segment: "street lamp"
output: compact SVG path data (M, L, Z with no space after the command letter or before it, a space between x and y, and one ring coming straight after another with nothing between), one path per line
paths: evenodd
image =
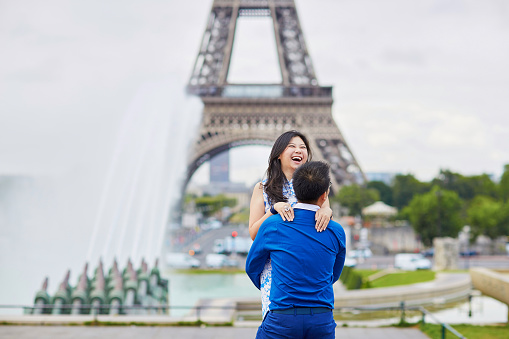
M469 266L470 253L469 249L470 235L471 228L469 225L465 225L462 229L466 237L466 256L467 254L466 268L469 269L470 264Z
M436 192L437 197L438 213L437 232L437 237L441 237L441 215L441 201L442 193L440 189L439 188Z

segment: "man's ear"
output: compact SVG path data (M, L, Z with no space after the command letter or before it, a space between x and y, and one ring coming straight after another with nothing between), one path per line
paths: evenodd
M323 204L327 199L329 192L329 190L326 191L320 196L318 200L320 206L320 208Z

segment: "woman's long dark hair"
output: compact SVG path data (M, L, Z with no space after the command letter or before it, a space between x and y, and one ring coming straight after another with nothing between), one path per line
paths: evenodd
M308 157L307 161L311 160L312 155L307 138L300 132L293 130L284 133L278 137L273 146L269 157L268 166L266 173L267 180L264 186L264 190L267 194L269 203L272 205L278 202L288 201L283 194L283 185L287 180L282 170L281 162L278 158L284 151L293 137L300 137L306 146L307 148Z

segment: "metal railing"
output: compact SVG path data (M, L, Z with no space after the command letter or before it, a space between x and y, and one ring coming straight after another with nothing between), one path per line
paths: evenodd
M196 312L190 316L195 315L197 323L202 323L202 311L212 309L218 310L245 311L254 310L254 308L244 307L240 309L237 305L221 306L202 305L194 306L181 306L159 305L150 306L134 305L130 306L122 305L121 308L124 313L118 316L121 317L124 315L140 315L128 312L132 310L138 311L143 310L148 312L152 310L158 314L148 313L145 315L167 315L171 309L181 310L185 309ZM462 339L467 338L460 333L448 324L440 321L430 312L421 306L406 306L405 302L401 302L399 307L349 307L344 309L362 311L388 311L393 310L400 311L400 324L406 324L406 312L412 310L422 312L421 323L426 325L426 316L432 318L435 322L441 326L441 338L445 339L447 331ZM106 316L109 314L101 314L99 310L111 309L111 305L105 304L84 304L80 305L70 304L63 304L58 306L66 310L70 310L76 308L90 310L90 314L80 314L83 315L89 315L93 316L94 321L98 321L98 316L102 315ZM53 309L54 305L50 304L45 305L0 305L0 309L20 309L24 310L25 315L29 316L33 314L35 310ZM336 312L342 308L333 310ZM38 315L46 315L44 313Z
M421 306L417 307L422 313L422 321L421 319L422 324L425 324L425 316L427 315L433 319L436 323L440 324L441 328L441 339L445 339L446 335L446 330L447 330L454 334L456 337L464 339L466 338L460 333L448 324L446 323L441 322L431 313Z
M435 323L441 326L441 338L444 339L446 338L446 332L449 331L457 337L463 339L467 338L464 336L448 324L437 319L432 313L427 310L422 306L406 306L405 302L401 301L400 306L388 307L372 307L368 306L364 307L348 307L349 310L366 311L389 311L391 310L400 311L400 320L399 324L406 324L406 311L417 311L421 312L421 322L423 325L426 324L426 316L427 316L433 319Z
M202 97L216 97L241 98L280 98L297 97L308 98L312 97L317 98L332 98L332 87L328 86L311 86L293 85L289 86L277 85L249 84L230 84L223 86L205 86L191 85L187 87L187 91L191 94L198 95Z

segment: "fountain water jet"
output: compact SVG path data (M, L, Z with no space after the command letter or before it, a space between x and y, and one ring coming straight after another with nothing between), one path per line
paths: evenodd
M167 124L169 119L166 116L166 119L162 119L156 123L157 132L153 134L152 141L154 146L150 148L153 161L146 164L150 165L147 171L147 179L140 197L141 201L138 216L135 220L134 224L136 228L134 236L134 244L132 247L131 258L137 261L143 237L143 227L147 225L150 230L153 228L152 224L147 223L148 215L148 209L150 201L151 201L150 196L155 196L154 189L157 189L156 183L156 179L158 179L158 169L161 169L162 165L162 161L159 159L164 159L164 144L167 140L168 132L164 130L168 129ZM162 152L158 150L162 148Z
M130 126L135 124L133 121L136 116L134 110L128 110L126 115L123 120L120 127L120 131L117 138L116 145L108 171L104 187L100 198L99 209L93 229L86 258L87 263L91 261L94 249L96 244L100 226L101 226L104 218L104 213L107 201L109 197L112 183L115 174L118 169L118 161L119 163L122 149L122 145L124 145L129 133L127 133L131 130Z
M146 84L139 90L121 125L113 157L105 183L87 255L88 261L97 260L99 256L108 261L115 257L122 261L129 259L136 261L143 257L152 261L161 254L171 204L177 202L181 187L180 183L185 174L187 149L190 143L193 129L197 128L200 116L197 101L169 103L167 93L175 90L174 86L170 86L166 83ZM180 114L181 111L197 112L195 114Z
M130 219L136 214L136 210L132 208L134 201L139 189L138 185L143 175L142 171L144 163L146 162L146 157L148 149L149 143L152 139L152 130L155 125L155 118L154 121L149 121L149 122L144 130L146 132L137 160L135 163L135 170L132 179L127 197L127 202L125 206L124 221L120 226L121 233L118 238L116 254L119 256L120 260L127 259L122 257L123 251L122 251L125 244L125 239ZM103 253L109 249L105 247Z

